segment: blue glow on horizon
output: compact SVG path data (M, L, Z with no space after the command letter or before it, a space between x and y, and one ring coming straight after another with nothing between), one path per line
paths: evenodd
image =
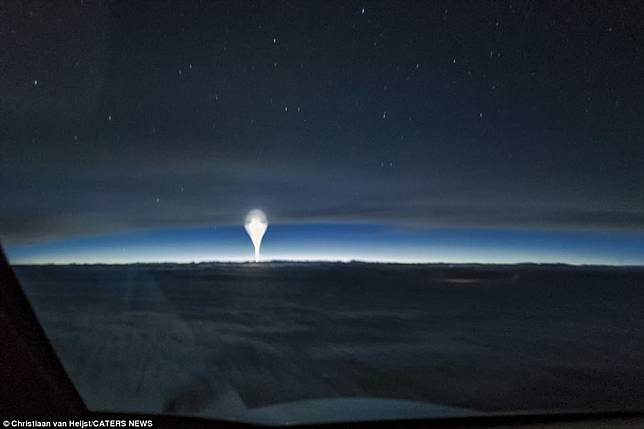
M621 265L644 265L644 233L516 230L502 229L403 229L384 225L307 224L303 225L270 225L264 238L261 255L263 260L316 260L420 263L424 262L473 263L518 263L522 262ZM11 245L5 248L11 264L66 263L199 262L208 261L248 261L253 259L253 247L242 225L210 228L150 230L52 241L44 243Z

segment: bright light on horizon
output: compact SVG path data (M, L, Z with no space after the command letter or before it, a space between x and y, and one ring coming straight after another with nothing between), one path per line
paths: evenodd
M483 257L477 252L468 252L446 252L441 255L392 256L374 254L361 256L346 254L320 254L316 253L295 255L287 252L267 255L261 260L266 263L275 262L308 262L315 263L324 262L335 263L362 262L366 263L401 264L521 264L525 263L548 264L593 265L630 266L642 266L642 262L633 260L623 261L612 261L603 259L567 257L559 255L538 255L516 254L512 255L504 252ZM83 257L73 256L58 258L39 258L11 260L11 265L82 264L117 264L176 263L180 264L201 263L254 263L258 260L242 255L231 255L215 257L211 254L183 256L168 254L154 254L146 253L146 256L138 255L130 257L118 255L91 256Z
M262 242L267 224L251 215L248 220L250 233L258 227L256 255L249 254L248 240L241 225L224 227L146 231L53 241L42 243L6 246L5 250L11 264L91 264L95 263L116 264L140 263L247 262L254 260L253 256L262 261L355 261L392 263L467 263L505 264L520 263L563 263L579 265L644 265L644 235L632 233L599 233L459 229L447 230L403 230L388 226L323 224L319 225L272 225L270 241Z

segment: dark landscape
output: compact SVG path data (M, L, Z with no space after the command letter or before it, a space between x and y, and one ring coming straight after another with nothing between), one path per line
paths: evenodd
M581 410L644 409L644 267L575 267L560 265L412 265L352 263L300 263L276 262L255 264L171 264L14 266L15 270L61 360L90 409L183 413L220 417L234 400L251 408L305 399L345 397L369 397L406 399L487 412L542 410Z

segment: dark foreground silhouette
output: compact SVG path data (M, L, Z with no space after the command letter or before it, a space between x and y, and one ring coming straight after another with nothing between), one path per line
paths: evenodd
M480 411L644 409L644 268L622 268L549 266L474 266L307 263L48 266L22 266L14 268L62 362L90 409L195 414L220 417L239 405L250 408L301 400L344 397L406 399Z

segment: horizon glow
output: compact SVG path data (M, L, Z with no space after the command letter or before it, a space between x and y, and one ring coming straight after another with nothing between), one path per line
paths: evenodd
M264 260L319 261L358 261L392 263L562 263L578 265L644 265L644 233L544 231L497 229L403 229L391 226L355 224L315 224L311 225L273 225L265 235L262 250ZM8 245L5 250L11 264L129 263L174 262L180 263L201 262L246 262L255 259L242 225L205 228L152 230L57 240L44 243Z

